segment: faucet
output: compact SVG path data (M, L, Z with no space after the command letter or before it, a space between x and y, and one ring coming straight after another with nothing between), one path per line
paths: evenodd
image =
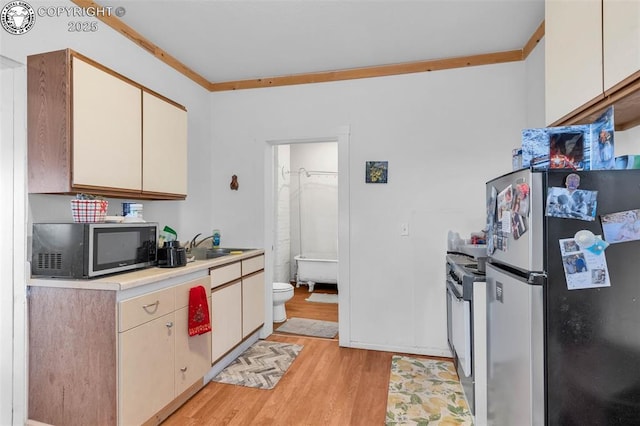
M197 233L190 242L187 249L189 251L197 247L202 243L207 240L213 238L213 235L204 238L197 242L197 238L201 235L201 233Z
M198 233L191 239L189 244L187 248L188 251L195 247L197 237L201 235L201 233Z
M213 238L213 235L206 237L197 242L194 247L197 247L198 246L205 241Z

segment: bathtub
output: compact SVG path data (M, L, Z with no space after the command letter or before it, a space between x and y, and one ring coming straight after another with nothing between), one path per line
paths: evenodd
M320 283L337 284L337 275L338 265L337 256L325 255L310 253L306 255L298 255L294 257L297 267L297 278L296 287L306 283L309 287L309 292L313 292L315 283Z

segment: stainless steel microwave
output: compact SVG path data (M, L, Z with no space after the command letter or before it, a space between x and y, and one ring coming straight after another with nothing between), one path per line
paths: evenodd
M33 226L31 276L36 277L67 278L72 279L90 278L157 265L157 249L158 223L35 223Z

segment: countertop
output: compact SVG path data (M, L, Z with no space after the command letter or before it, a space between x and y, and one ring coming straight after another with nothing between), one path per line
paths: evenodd
M264 254L264 249L249 249L240 254L232 254L212 259L189 262L186 266L173 268L165 268L153 267L129 272L91 279L79 279L71 280L56 278L30 278L27 283L28 286L39 287L48 287L120 291L130 290L139 287L199 272L206 272L210 269L249 258Z

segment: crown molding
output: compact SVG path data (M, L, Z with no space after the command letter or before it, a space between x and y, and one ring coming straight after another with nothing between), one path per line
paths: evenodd
M519 61L526 59L543 37L545 31L544 20L539 26L522 49L468 56L411 62L405 63L312 73L223 82L211 82L169 54L161 48L144 37L131 27L115 16L95 16L100 20L132 41L154 56L195 82L210 91L224 91L282 86L348 80L415 73ZM80 7L103 7L92 0L70 0Z

